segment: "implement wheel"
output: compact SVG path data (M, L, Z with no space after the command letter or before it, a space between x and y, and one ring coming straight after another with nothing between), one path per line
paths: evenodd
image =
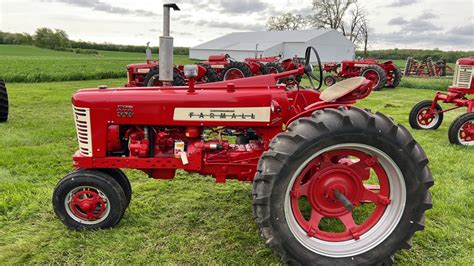
M424 228L424 212L431 207L431 196L429 189L433 184L433 178L427 166L428 161L424 152L405 128L396 124L390 119L379 113L375 114L354 107L316 111L310 118L301 118L290 125L288 131L277 135L270 145L270 150L264 153L260 159L253 187L253 203L256 222L265 241L281 258L284 263L308 265L316 263L326 265L341 265L345 264L366 265L392 263L394 254L397 250L410 248L413 234Z

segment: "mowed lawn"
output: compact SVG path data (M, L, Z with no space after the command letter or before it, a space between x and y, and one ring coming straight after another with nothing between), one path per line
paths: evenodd
M160 263L183 264L254 264L265 265L279 263L278 259L260 238L253 220L251 208L251 184L234 181L216 185L213 178L180 172L174 180L151 180L139 171L127 171L133 187L132 201L121 223L112 230L74 232L67 229L54 215L51 204L51 197L55 184L72 169L71 156L77 147L71 109L70 96L77 89L105 84L112 86L122 86L124 79L46 83L37 84L19 83L7 84L11 103L11 116L9 122L0 126L0 264L47 264L52 263L97 264ZM416 233L411 250L399 252L395 261L400 264L474 264L472 252L474 248L473 204L474 184L474 148L451 146L446 136L450 122L462 111L454 111L446 114L444 123L438 131L412 131L427 153L436 184L432 189L434 207L427 212L425 231ZM433 90L398 88L374 93L358 105L385 113L408 128L408 111L417 101L433 98Z
M133 63L144 63L146 59L145 52L141 53L106 51L98 51L99 55L92 55L78 54L71 52L56 51L32 46L18 45L0 45L0 78L8 82L35 82L56 81L85 80L111 78L119 78L126 77L126 65ZM182 64L190 62L187 55L175 55L175 64ZM157 59L157 50L153 50L153 58Z

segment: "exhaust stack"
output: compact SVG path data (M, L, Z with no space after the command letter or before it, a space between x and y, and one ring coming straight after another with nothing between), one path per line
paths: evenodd
M176 11L180 10L178 6L174 3L163 4L163 36L160 36L159 51L159 80L165 85L170 85L173 80L173 39L170 35L170 8Z

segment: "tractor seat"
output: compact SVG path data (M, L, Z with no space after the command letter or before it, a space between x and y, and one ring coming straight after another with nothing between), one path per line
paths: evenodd
M353 92L361 87L368 80L363 77L354 77L352 78L346 79L336 83L333 85L325 89L320 95L320 99L326 102L333 102Z

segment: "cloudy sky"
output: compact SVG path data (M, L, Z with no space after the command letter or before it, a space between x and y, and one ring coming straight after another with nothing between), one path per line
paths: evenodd
M33 33L37 27L59 28L66 31L71 39L98 42L143 45L148 41L156 46L162 30L162 3L171 1L155 0L0 0L0 31ZM369 23L371 28L370 49L399 48L438 48L444 50L474 50L474 0L359 0L369 14ZM172 32L176 46L192 46L235 31L251 31L264 30L268 17L288 12L305 15L311 14L311 0L176 0L182 11L172 13Z

